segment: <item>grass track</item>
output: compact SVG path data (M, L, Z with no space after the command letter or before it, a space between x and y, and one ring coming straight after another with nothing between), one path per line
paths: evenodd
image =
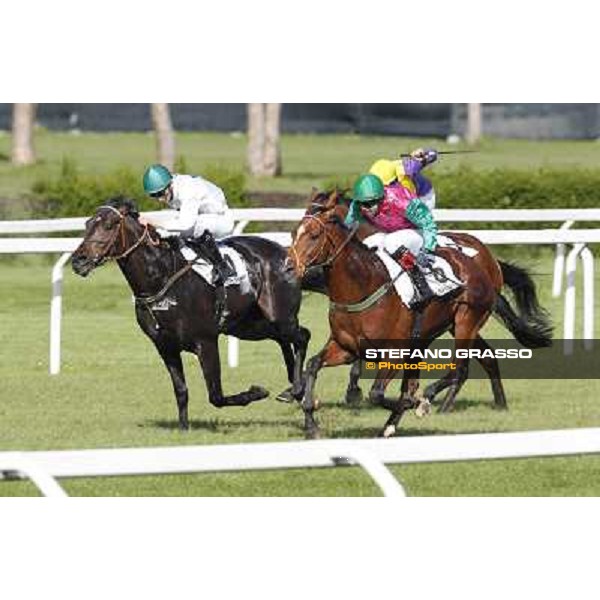
M298 407L281 404L269 399L247 408L218 411L209 405L195 359L186 356L192 430L187 436L177 432L175 404L168 377L153 348L136 326L128 288L116 267L105 267L84 282L68 272L64 298L63 373L51 379L47 374L49 281L50 269L45 260L31 259L0 260L0 449L52 449L230 443L302 439L302 417ZM491 410L488 382L473 380L466 384L454 414L419 421L410 414L403 421L401 435L415 435L593 426L599 426L598 381L506 381L510 410L504 414ZM600 495L600 457L485 462L469 464L401 466L393 468L413 495ZM371 495L378 491L360 469L345 469L206 475L92 479L65 482L69 492L76 495ZM318 416L326 437L363 437L373 435L385 419L385 412L365 406L358 410L346 408L338 402L345 387L347 368L325 370L318 382L318 394L325 403ZM224 367L224 385L229 392L258 382L275 393L286 386L279 350L273 342L241 343L241 367L235 371ZM321 348L327 333L325 300L317 295L306 296L301 319L312 331L311 353ZM552 258L549 254L520 261L536 273L543 303L551 309L561 332L562 303L549 298ZM21 495L35 493L30 483L0 483L0 495ZM488 324L485 335L500 337L497 323Z

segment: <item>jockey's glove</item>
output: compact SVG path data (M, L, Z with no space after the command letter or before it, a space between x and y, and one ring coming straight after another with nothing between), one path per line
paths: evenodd
M156 230L157 234L163 239L167 239L179 236L178 232L173 232L157 226Z
M417 257L417 262L418 266L425 269L431 267L434 258L427 250L422 250Z
M437 151L433 149L429 148L425 149L420 148L411 152L411 158L420 161L423 166L431 164L437 160L438 156Z

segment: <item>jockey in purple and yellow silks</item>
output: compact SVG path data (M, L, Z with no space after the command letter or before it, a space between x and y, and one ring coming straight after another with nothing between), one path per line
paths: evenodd
M396 182L409 190L414 194L432 211L435 207L436 198L434 189L431 183L422 173L423 169L437 160L438 154L434 149L417 149L408 157L395 161L384 159L377 160L371 167L369 172L379 177L386 186Z

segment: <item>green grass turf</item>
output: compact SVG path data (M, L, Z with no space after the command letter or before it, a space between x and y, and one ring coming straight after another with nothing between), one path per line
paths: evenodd
M440 140L393 137L345 135L284 135L282 139L283 176L271 179L249 178L250 190L291 192L306 194L313 185L318 187L333 176L355 175L368 168L372 161L383 156L391 157L419 146L431 145L441 149L455 149L463 146L449 146ZM10 136L5 132L0 135L0 199L13 199L27 193L36 179L58 173L63 156L73 158L87 172L105 172L118 167L128 166L142 172L144 167L155 159L154 136L150 133L83 133L78 135L62 132L38 131L35 140L39 163L31 167L15 168L10 165ZM498 140L489 139L482 142L478 153L443 158L435 168L445 170L454 169L463 164L478 168L511 167L527 169L543 166L566 167L572 166L596 168L600 161L600 144L594 141L554 141ZM211 162L238 168L245 168L247 140L244 134L198 133L177 133L177 154L185 157L190 172L202 172L203 167ZM4 209L12 217L20 217L19 204L11 204L10 210Z
M191 432L182 435L176 428L176 409L170 381L154 349L135 324L130 293L118 269L108 265L83 281L68 270L65 281L62 374L48 377L48 329L50 263L38 258L0 259L0 450L98 448L302 440L302 416L299 407L280 403L271 398L246 408L217 410L209 405L196 361L188 355L185 362L190 390ZM419 420L410 414L403 420L400 435L416 435L600 426L599 381L505 381L510 411L498 413L490 407L491 394L487 380L470 380L462 391L456 413ZM393 467L412 495L600 495L600 457L582 457ZM379 492L366 475L356 468L249 473L65 480L67 492L77 495L373 495ZM318 414L324 437L365 437L374 435L386 419L386 412L366 405L353 410L340 403L346 383L348 367L323 370L316 390L324 405ZM224 367L224 389L230 394L254 383L266 386L274 394L287 386L278 347L272 342L241 342L241 366L235 370ZM552 258L550 253L522 256L520 262L535 272L543 304L552 311L560 337L562 330L562 301L550 298ZM311 355L323 345L328 331L326 300L316 294L306 295L300 318L312 330ZM24 495L36 493L30 483L0 481L0 495ZM487 338L504 337L497 323L492 320L483 333Z

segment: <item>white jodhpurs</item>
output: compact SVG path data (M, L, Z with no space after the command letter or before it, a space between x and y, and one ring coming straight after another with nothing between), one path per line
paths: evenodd
M194 237L200 237L206 229L217 239L230 235L233 231L234 227L234 221L230 209L221 214L200 214L198 217L194 226Z
M370 236L364 240L364 244L371 248L377 248L386 252L391 255L402 246L406 247L414 256L418 256L423 246L423 237L419 232L413 229L405 229L390 233L385 233L381 232Z

